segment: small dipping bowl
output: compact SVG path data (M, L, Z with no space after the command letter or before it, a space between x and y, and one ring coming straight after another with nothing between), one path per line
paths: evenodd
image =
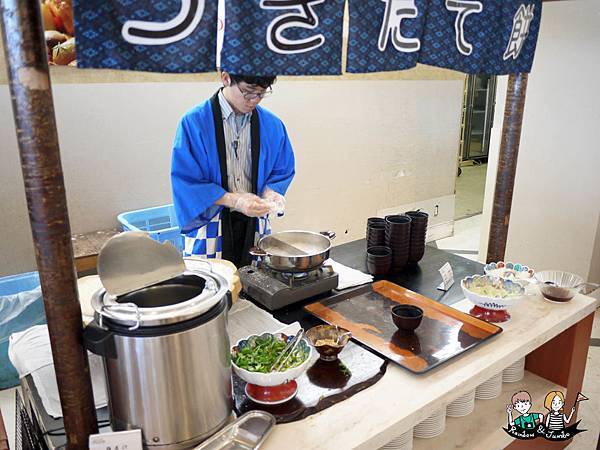
M351 333L346 329L330 325L319 325L310 329L306 332L305 337L315 348L319 354L321 360L328 361L333 361L337 359L339 354L349 341L351 337Z
M544 298L553 302L560 303L568 302L573 299L585 284L584 279L578 275L567 272L554 270L546 270L534 274L534 277Z
M421 323L423 316L423 310L415 305L398 305L392 308L391 313L394 324L403 332L412 333Z

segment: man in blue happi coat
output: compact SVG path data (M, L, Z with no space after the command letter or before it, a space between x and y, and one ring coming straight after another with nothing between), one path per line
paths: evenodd
M294 154L284 125L278 117L258 105L263 98L271 93L275 77L239 76L224 72L220 75L224 86L212 97L184 114L177 129L173 148L171 172L172 187L175 209L185 242L184 256L195 255L211 258L225 258L240 267L252 262L248 251L260 237L270 233L269 214L283 214L285 203L284 196L295 174Z

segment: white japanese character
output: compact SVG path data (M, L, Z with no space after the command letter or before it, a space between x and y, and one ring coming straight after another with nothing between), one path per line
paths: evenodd
M313 50L323 45L325 38L322 34L303 39L290 40L283 36L283 32L289 28L296 27L310 29L316 29L319 24L319 20L313 9L313 6L324 2L326 0L261 0L260 7L264 9L290 9L294 8L298 11L282 15L272 21L267 28L267 45L270 50L277 53L284 54L302 53Z
M184 39L190 35L196 28L199 24L202 18L205 6L205 0L181 0L181 8L176 17L166 22L152 22L132 20L126 21L122 28L122 36L127 42L137 45L164 45L173 43Z
M446 8L450 11L454 11L458 13L455 20L455 31L456 45L459 52L464 55L467 56L471 55L473 48L472 44L466 41L464 34L464 26L466 18L471 14L476 13L480 13L483 9L482 1L470 0L446 0Z
M418 17L418 10L415 4L415 0L381 0L386 2L386 8L384 18L381 29L378 44L379 51L385 51L390 34L392 43L398 51L407 52L417 52L420 48L420 40L417 38L407 38L401 35L401 22L403 19L414 18Z
M534 17L534 3L527 6L521 4L513 19L513 25L509 42L502 59L506 60L510 58L517 59L529 34L530 25Z

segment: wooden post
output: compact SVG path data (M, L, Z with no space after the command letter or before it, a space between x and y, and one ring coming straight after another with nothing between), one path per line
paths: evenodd
M87 355L82 345L82 324L73 259L70 229L47 59L47 53L42 26L39 0L0 0L0 11L2 18L2 32L15 122L30 221L41 284L67 440L68 449L87 449L89 434L98 432Z
M528 76L525 72L509 75L499 158L490 230L488 244L487 262L495 262L504 260L510 217L521 132Z

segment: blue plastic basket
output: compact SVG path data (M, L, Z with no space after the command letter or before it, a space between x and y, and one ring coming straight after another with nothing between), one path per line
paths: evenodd
M0 326L0 389L10 388L19 384L19 378L15 369L12 365L8 357L9 336L13 333L22 331L35 325L45 324L46 320L42 297L40 299L29 305L18 316L11 320L6 324ZM11 295L35 289L40 283L37 271L0 278L0 296Z
M161 206L143 209L122 213L118 215L118 220L122 226L123 231L143 231L148 232L151 238L161 242L169 241L176 247L178 251L182 252L184 247L184 240L181 234L175 213L174 204Z

